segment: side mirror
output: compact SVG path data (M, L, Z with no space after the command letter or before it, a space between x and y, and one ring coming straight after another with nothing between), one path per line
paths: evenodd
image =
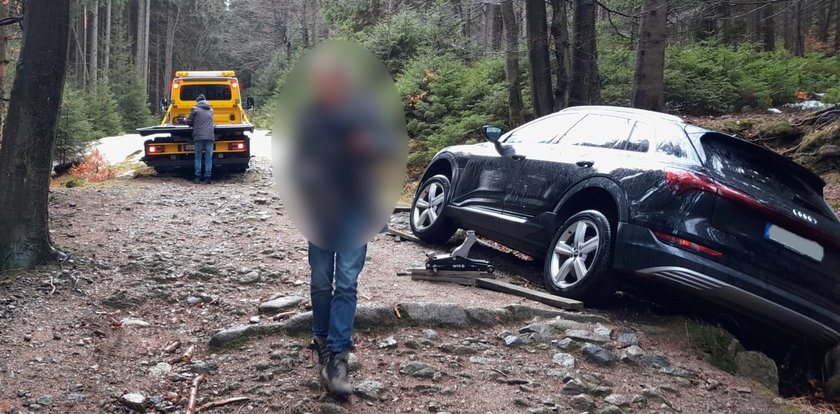
M497 144L502 134L502 129L499 127L490 125L486 125L482 127L482 136L488 141L492 143Z
M168 99L164 98L161 98L160 101L160 108L163 112L164 111L168 110L169 104L169 103Z
M252 97L248 97L247 99L246 97L246 102L244 107L249 110L254 108L255 106L255 102L253 98Z

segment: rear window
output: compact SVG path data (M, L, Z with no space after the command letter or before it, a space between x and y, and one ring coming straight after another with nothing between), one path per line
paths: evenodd
M705 164L720 176L725 184L736 188L762 200L767 196L800 205L828 217L834 217L822 197L822 186L815 187L819 179L806 170L798 168L794 165L787 165L789 161L776 154L758 147L754 147L746 143L737 142L735 138L713 134L707 134L700 140L707 159Z
M230 86L226 84L186 84L180 86L180 100L185 101L195 101L199 94L203 94L208 101L224 101L231 100L232 98Z

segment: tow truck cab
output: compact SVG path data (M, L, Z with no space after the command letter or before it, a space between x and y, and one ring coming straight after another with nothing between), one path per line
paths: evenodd
M137 129L139 135L158 135L153 138L145 141L143 161L159 172L167 172L182 168L192 168L194 161L194 147L192 143L192 128L182 121L189 116L199 94L203 94L214 110L214 118L216 139L213 158L213 167L226 169L239 172L247 170L250 159L250 139L246 133L254 130L253 124L249 121L245 110L253 108L254 104L251 98L242 100L240 86L234 71L177 71L172 82L170 97L161 99L160 108L165 112L161 125Z

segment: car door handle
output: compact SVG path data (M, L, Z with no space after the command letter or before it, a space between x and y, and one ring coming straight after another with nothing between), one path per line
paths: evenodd
M594 165L594 161L586 160L581 160L576 162L576 165L581 167L588 168L593 166Z

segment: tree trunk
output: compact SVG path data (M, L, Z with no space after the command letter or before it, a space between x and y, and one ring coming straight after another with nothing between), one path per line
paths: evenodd
M53 147L67 64L69 36L69 0L27 0L24 18L22 46L12 90L8 116L4 129L4 144L0 149L0 229L0 271L21 268L29 268L46 262L53 257L48 226L48 197Z
M835 27L834 38L834 46L835 52L840 53L840 0L835 0L835 12L837 16L834 20Z
M641 18L638 41L632 100L632 107L658 111L664 110L664 69L666 38L666 0L644 0L642 5Z
M105 25L104 51L103 54L103 72L102 77L105 82L109 82L110 68L110 61L112 22L112 0L106 0Z
M80 86L82 90L88 88L89 76L88 54L89 52L89 25L87 4L84 4L82 8L82 28L81 32L82 42L82 65L84 68L83 78Z
M9 63L7 53L9 36L7 26L0 26L0 131L2 131L2 122L5 117L6 107L6 90L5 85L7 70L7 66ZM9 9L7 4L0 2L0 20L9 17ZM0 132L0 145L2 145L2 135Z
M804 56L804 28L803 9L802 0L797 0L796 5L794 27L794 31L795 41L794 48L793 52L795 56Z
M509 105L509 126L512 128L524 123L524 118L522 112L522 100L519 82L520 73L519 69L518 50L518 37L519 31L517 25L517 21L513 7L512 0L505 0L501 2L501 13L505 30L506 56L506 84L508 91Z
M600 83L597 63L596 32L595 22L596 18L596 0L574 0L574 22L572 68L572 81L570 91L570 105L589 105L597 102L600 90Z
M145 34L144 36L145 8L145 0L136 0L137 4L136 23L135 50L135 57L136 75L139 82L144 82L143 74L144 76L144 63L143 59L144 55L144 42Z
M554 44L554 52L557 63L555 69L556 83L554 91L554 110L559 110L568 106L569 92L569 80L570 66L569 47L568 18L566 6L566 0L551 0L552 8L552 19L550 29Z
M173 66L174 44L174 40L178 17L177 14L173 17L173 13L167 13L166 28L165 49L163 78L164 92L164 97L169 97L171 82L174 75ZM178 6L176 4L176 11Z
M528 49L528 60L530 72L532 104L537 118L553 112L554 105L551 78L551 71L548 48L548 37L546 23L546 5L544 0L526 0L526 26Z
M791 52L794 52L796 46L796 40L794 18L794 10L795 6L793 3L799 0L791 0L788 4L784 5L784 26L783 24L784 32L784 45L785 49Z
M491 4L491 50L495 52L500 51L502 47L503 31L503 24L500 4Z
M775 40L774 13L773 3L768 3L763 9L761 26L763 35L763 50L766 52L770 52L775 50Z
M89 89L91 93L96 94L98 85L98 53L99 43L98 45L99 31L98 19L99 13L99 5L95 3L92 7L92 12L90 28L90 63L89 61L90 69L89 71L90 75L90 84Z
M145 9L144 16L145 20L144 27L143 57L143 82L147 84L149 77L149 40L150 16L151 12L150 5L150 0L145 0Z

